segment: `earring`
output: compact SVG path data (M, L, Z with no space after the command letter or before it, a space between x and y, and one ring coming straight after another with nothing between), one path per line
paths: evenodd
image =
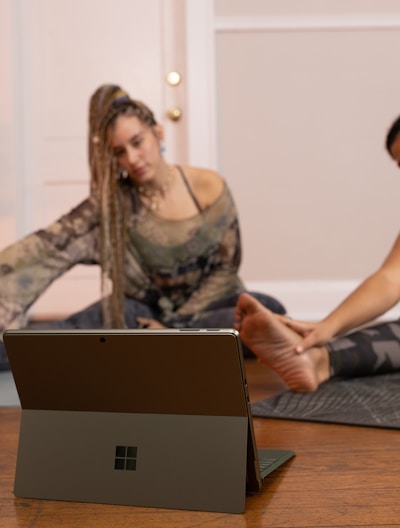
M119 175L119 179L127 179L129 175L127 171L123 170L120 170Z
M161 143L160 148L161 155L164 156L164 155L166 151L166 149L164 143Z

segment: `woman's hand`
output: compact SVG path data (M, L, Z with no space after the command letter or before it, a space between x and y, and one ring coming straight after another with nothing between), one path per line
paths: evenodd
M329 324L324 321L317 323L312 323L292 320L288 319L285 324L304 338L299 342L295 348L295 351L300 354L315 346L323 346L335 336Z
M154 319L142 317L137 317L136 320L138 324L138 328L155 329L160 329L167 328L167 327L163 325L158 321Z
M310 332L312 332L318 323L314 322L310 322L295 320L288 316L284 315L275 314L275 317L282 323L289 327L294 331L305 338Z
M315 346L323 346L334 337L334 333L331 327L326 320L319 322L311 322L294 320L287 316L283 315L275 315L275 317L303 338L295 347L295 351L299 354L303 353Z

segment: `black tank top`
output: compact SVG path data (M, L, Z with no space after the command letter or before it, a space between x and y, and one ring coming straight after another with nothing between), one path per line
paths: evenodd
M190 195L199 212L203 211L202 210L200 205L190 186L185 174L181 167L179 165L175 165L181 175L183 180Z

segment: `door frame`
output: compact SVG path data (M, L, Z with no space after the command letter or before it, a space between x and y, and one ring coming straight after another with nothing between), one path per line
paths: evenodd
M192 165L218 169L218 157L216 108L215 41L215 25L214 0L186 0L185 10L186 16L186 46L187 98L186 111L188 127L188 163Z

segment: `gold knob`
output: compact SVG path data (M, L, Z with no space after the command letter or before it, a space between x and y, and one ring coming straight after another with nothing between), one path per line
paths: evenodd
M167 111L167 115L170 120L176 122L180 120L182 116L182 111L181 109L177 107L173 107Z
M166 76L166 79L167 83L171 86L176 86L180 84L181 80L181 76L179 72L174 71L170 71Z

